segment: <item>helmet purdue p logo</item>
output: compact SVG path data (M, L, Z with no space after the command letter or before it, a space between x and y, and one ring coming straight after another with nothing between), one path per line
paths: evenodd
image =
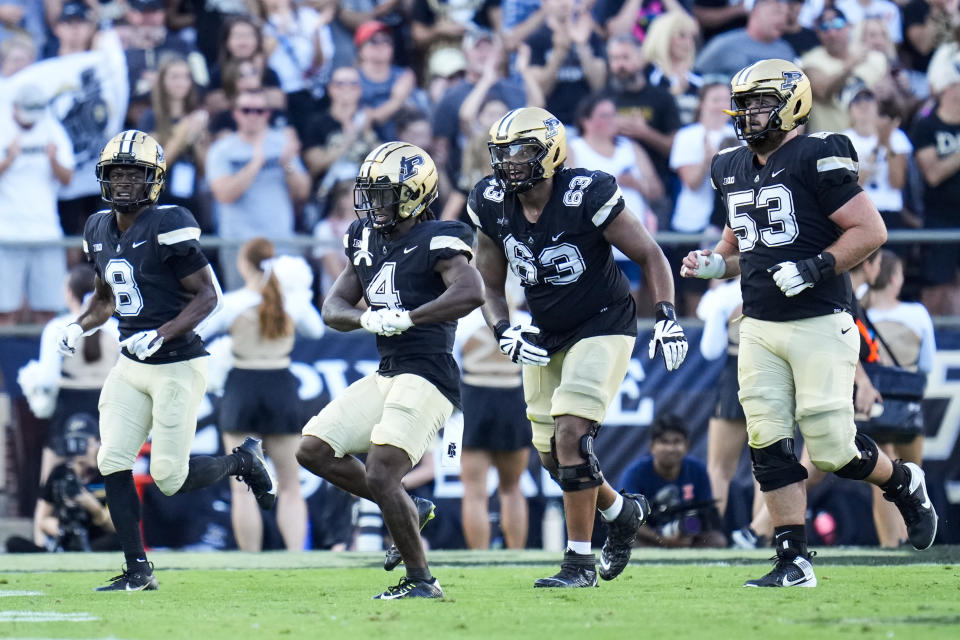
M781 91L789 91L795 89L797 85L803 78L803 73L796 71L784 71L782 73L784 80L780 87Z
M418 155L417 156L407 157L403 157L400 162L399 181L404 182L411 177L418 173L418 166L422 165L424 161L422 156Z

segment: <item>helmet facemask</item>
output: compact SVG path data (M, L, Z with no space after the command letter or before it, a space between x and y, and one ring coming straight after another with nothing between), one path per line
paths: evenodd
M122 213L129 213L154 203L156 198L153 194L159 194L163 172L153 165L139 161L131 156L129 160L119 157L111 161L98 163L95 170L96 176L101 188L101 198L116 210ZM132 167L141 169L143 173L143 180L139 184L135 181L130 182L131 193L129 198L125 200L119 200L114 194L116 190L123 190L122 186L113 184L111 174L113 167Z
M401 186L394 185L388 181L373 181L368 178L357 177L354 192L354 209L359 219L363 213L376 231L384 233L391 233L400 221Z
M535 138L523 138L512 142L503 144L489 142L488 145L494 176L508 192L522 193L527 191L544 179L543 160L546 156L547 150L541 142Z
M734 94L731 98L731 109L725 112L733 117L738 138L745 141L749 144L760 144L771 132L781 130L782 122L779 112L786 104L786 99L778 93L773 91L761 92L754 91L747 93ZM750 117L765 114L770 114L766 124L762 129L754 131L749 123ZM750 98L774 98L778 102L748 108L747 103Z

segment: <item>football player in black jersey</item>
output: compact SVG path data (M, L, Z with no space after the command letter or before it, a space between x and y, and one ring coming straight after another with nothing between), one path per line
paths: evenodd
M96 170L104 201L111 206L90 216L83 231L83 249L96 268L95 290L85 311L61 333L58 348L66 355L74 355L81 336L96 329L116 314L121 335L122 356L107 377L99 400L101 444L97 463L104 478L110 513L123 548L126 564L123 573L96 591L156 590L158 585L144 551L140 527L140 506L131 469L146 438L152 435L150 472L158 488L167 495L195 490L236 474L252 488L261 508L271 508L276 499L275 485L264 463L260 442L251 438L227 456L190 458L198 408L206 388L206 351L193 329L216 308L220 295L218 283L197 241L201 232L192 214L182 207L155 205L164 182L165 166L162 147L143 131L127 130L112 138L102 150Z
M753 468L775 527L777 558L774 569L760 579L746 581L745 586L817 586L805 537L806 471L794 454L794 425L798 423L814 466L842 477L867 481L882 488L886 498L897 505L905 521L914 548L927 549L936 537L937 517L928 497L922 470L912 463L892 462L867 435L856 432L854 421L854 379L860 344L851 309L850 270L886 241L886 230L879 213L858 184L857 154L848 138L836 133L799 134L797 127L806 121L812 102L810 81L796 65L772 58L744 68L732 78L732 106L728 112L746 146L721 150L712 161L711 178L728 216L722 238L713 250L691 251L682 261L681 276L725 279L740 273L743 301L738 370L740 397L746 416Z
M343 240L349 263L337 279L322 306L322 316L327 325L342 332L361 328L377 335L377 346L381 359L378 371L350 385L305 426L297 457L303 467L343 489L378 504L400 556L393 560L389 552L384 568L391 569L403 558L407 573L398 584L377 595L374 599L441 598L444 592L428 568L419 530L432 516L432 503L425 500L412 501L400 482L419 460L459 403L459 369L451 354L457 320L483 304L483 287L478 271L471 265L473 234L467 224L435 220L428 207L437 195L438 174L434 162L425 151L408 143L388 142L371 151L359 169L355 187L355 207L359 219L351 224ZM350 454L367 453L366 466ZM366 310L357 305L364 299Z
M678 368L688 351L685 336L675 318L673 281L666 257L636 217L626 209L614 176L598 171L563 168L566 152L565 129L558 119L544 109L529 107L511 111L491 127L489 146L494 174L476 184L468 199L468 214L479 230L477 262L486 287L484 314L506 355L521 363L528 417L533 428L533 441L543 463L563 489L568 543L560 573L536 581L535 587L588 587L597 585L596 561L590 543L597 508L610 529L600 554L600 577L609 580L620 574L628 562L636 532L650 511L644 496L618 493L604 480L594 449L594 440L607 410L625 376L637 335L636 310L627 279L612 257L613 245L642 267L657 302L654 335L648 348L651 359L661 349L668 371ZM522 281L533 324L511 324L503 288L508 268Z

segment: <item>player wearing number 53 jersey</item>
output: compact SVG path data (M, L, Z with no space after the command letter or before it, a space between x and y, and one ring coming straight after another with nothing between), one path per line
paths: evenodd
M377 335L377 346L381 359L378 371L353 383L305 426L297 458L305 468L347 491L378 504L397 549L389 552L384 568L391 569L402 559L406 566L406 577L374 598L443 598L443 591L427 565L418 529L432 516L432 504L424 500L415 505L401 486L401 479L418 462L459 401L459 371L451 354L457 320L483 304L483 286L478 272L470 264L474 234L464 223L435 221L428 205L437 197L437 169L428 154L414 145L389 141L370 152L359 169L355 187L355 208L359 219L351 225L343 241L349 263L335 282L322 307L323 318L330 327L343 331L361 328ZM365 465L350 454L367 453ZM361 298L367 302L367 310L358 309Z
M163 150L155 140L141 131L129 130L118 134L105 145L96 169L104 200L111 208L92 215L86 223L83 240L85 253L94 263L97 275L93 297L77 322L66 326L59 339L59 349L66 355L74 354L80 336L100 326L112 315L118 317L123 355L108 375L99 400L101 444L97 464L104 477L110 513L124 551L126 566L122 574L97 591L155 590L158 584L145 555L139 526L140 508L131 469L143 443L152 434L150 471L159 489L167 495L198 489L230 475L239 475L249 484L262 507L270 508L275 500L274 483L265 466L259 441L250 439L228 456L190 458L198 407L206 388L206 352L194 328L218 306L219 285L198 244L199 228L190 212L180 207L155 206L165 178Z
M566 152L565 129L558 119L540 107L513 110L491 127L489 146L494 174L476 184L468 199L468 215L480 230L477 262L487 290L484 314L504 353L521 364L527 413L540 459L563 489L568 543L560 573L537 581L535 587L588 587L597 585L596 563L590 544L597 507L610 529L600 557L600 577L609 580L620 574L628 562L636 531L650 509L643 495L617 494L601 473L593 442L607 409L624 378L636 338L636 312L626 277L612 259L614 245L642 267L656 300L657 321L649 349L651 359L661 348L668 371L679 367L688 347L673 308L673 280L664 254L632 213L627 211L614 177L599 171L563 168ZM511 324L503 287L508 267L521 279L533 324Z
M912 544L920 550L933 544L938 519L927 497L923 473L917 465L892 462L867 435L857 433L854 424L853 389L860 339L850 311L851 295L848 272L886 240L886 231L879 213L858 185L857 153L844 135L828 133L800 136L796 128L807 120L812 100L811 84L803 72L790 62L771 58L745 68L733 76L731 110L739 136L748 146L723 150L712 160L711 177L728 215L722 238L713 251L692 251L683 260L681 276L725 279L741 273L743 304L738 365L739 397L745 413L754 471L774 523L777 557L774 569L760 579L747 581L745 587L817 586L805 538L806 471L794 455L794 424L798 424L813 462L820 470L878 485L903 514Z

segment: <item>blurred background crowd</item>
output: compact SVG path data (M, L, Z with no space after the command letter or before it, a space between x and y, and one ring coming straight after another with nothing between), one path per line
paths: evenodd
M93 168L104 142L124 128L138 128L156 137L166 150L167 184L159 202L188 206L202 226L204 247L226 291L245 287L243 244L265 236L280 254L302 257L312 273L298 275L316 306L346 263L339 240L354 217L352 186L360 161L380 142L399 139L426 148L441 169L436 212L445 219L465 219L466 195L489 170L487 129L508 110L526 105L546 107L567 126L568 165L603 170L617 177L629 210L657 235L674 267L692 246L712 246L727 215L717 206L709 179L710 160L718 150L739 143L728 115L730 78L740 68L767 57L796 61L811 78L815 105L805 132L844 132L860 154L860 181L892 231L918 231L892 236L895 289L889 308L900 301L921 301L934 317L960 315L960 14L960 0L95 0L0 0L0 331L26 334L68 309L76 313L92 276L83 269L78 237L88 216L102 206ZM702 431L704 425L669 423L655 444L670 455L654 467L676 479L689 443L687 429ZM703 280L678 279L678 312L693 317L708 285ZM636 266L623 261L644 315L652 308ZM64 443L47 443L41 479L62 459ZM318 513L347 513L335 499L310 508L310 522L319 522ZM108 335L90 363L117 357ZM921 322L912 366L917 369L920 343L933 331ZM501 497L518 509L516 476ZM90 391L103 381L95 375L74 387ZM514 546L526 544L526 513L522 533L510 533ZM47 497L81 491L75 481ZM705 469L691 486L710 488ZM675 535L680 520L663 516ZM473 469L481 482L490 464ZM104 525L103 514L91 506L92 518ZM92 430L80 424L76 443ZM701 492L695 503L711 503Z

